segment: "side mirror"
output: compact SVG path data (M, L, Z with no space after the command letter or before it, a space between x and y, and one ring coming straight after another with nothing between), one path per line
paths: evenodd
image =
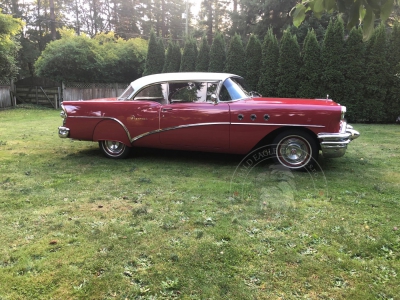
M211 94L210 98L211 96L211 101L215 104L219 103L218 102L218 100L216 94Z

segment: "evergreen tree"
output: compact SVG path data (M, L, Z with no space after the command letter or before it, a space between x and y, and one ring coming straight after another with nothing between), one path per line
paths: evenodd
M161 73L163 68L164 62L164 49L161 54L161 49L160 44L161 43L157 42L156 36L154 31L152 30L150 34L150 37L148 49L145 65L145 69L143 75L144 76L148 75L153 74Z
M277 93L279 97L295 97L298 89L299 83L299 71L301 63L300 56L300 49L297 40L295 36L291 34L289 30L286 30L283 35L280 46L279 56L278 63L278 86Z
M360 113L363 109L364 74L365 54L365 46L363 40L363 34L361 28L357 29L353 28L350 32L349 36L345 43L344 47L343 62L345 67L344 70L344 80L342 88L346 93L346 97L343 98L340 103L341 104L347 107L346 118L350 121L358 121L360 118Z
M217 33L214 38L213 42L210 49L210 55L209 72L223 72L225 64L226 56L225 48L225 44L223 36L221 33Z
M381 122L385 120L385 115L384 100L386 96L388 87L388 69L389 67L386 58L386 52L387 48L386 41L386 33L384 23L376 27L370 40L368 41L366 50L365 79L364 100L363 107L364 109L362 118L368 122Z
M206 72L208 71L210 50L206 36L203 36L200 48L197 59L196 71L201 72Z
M195 71L196 67L197 50L197 46L195 41L193 38L190 38L186 39L181 60L180 71L183 72L191 72Z
M278 66L279 50L279 46L278 41L276 37L273 33L272 28L269 29L264 39L262 47L262 57L260 75L257 91L264 96L269 97L273 97L277 96L277 78Z
M158 73L162 73L163 67L165 63L165 48L162 37L158 41L158 49L157 47L158 55Z
M224 72L235 74L243 77L247 76L246 75L245 50L244 50L241 38L237 33L231 39L227 54L226 64L225 65Z
M315 34L314 30L310 30L307 35L304 41L303 47L302 58L302 65L300 69L300 74L299 81L300 79L299 89L297 95L303 98L322 98L324 95L320 92L321 76L321 50Z
M344 81L343 70L343 62L342 58L343 54L344 34L344 30L343 21L339 18L334 22L331 20L326 31L322 48L322 64L324 68L322 74L323 88L324 88L323 92L338 103L342 101L346 94L346 92L341 88Z
M163 71L163 73L178 72L179 72L180 69L181 55L180 49L178 45L170 40L168 44Z
M247 45L245 53L246 61L246 81L252 90L257 90L257 87L260 76L262 52L260 40L255 35L251 35Z
M389 88L385 101L385 121L389 122L393 122L400 114L400 24L396 23L393 28L389 40L388 51L387 55L387 59L389 66L388 70L389 74L388 82Z

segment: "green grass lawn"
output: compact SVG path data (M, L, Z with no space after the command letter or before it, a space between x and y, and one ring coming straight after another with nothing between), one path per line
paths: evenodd
M345 157L319 161L321 169L312 174L305 172L290 172L288 180L271 176L270 165L261 163L244 180L233 175L243 156L143 149L137 149L127 160L111 160L103 157L96 143L74 141L58 138L57 128L62 122L57 110L24 109L0 111L0 299L270 299L400 299L400 125L354 125L362 136L350 144Z

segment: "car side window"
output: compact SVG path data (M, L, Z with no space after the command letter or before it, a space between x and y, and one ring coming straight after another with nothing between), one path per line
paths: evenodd
M218 86L218 82L178 82L174 83L169 83L169 99L170 103L192 103L211 102L211 96L216 90Z
M247 97L247 95L244 89L238 83L236 79L227 78L224 82L222 87L220 91L219 98L220 101L226 101L242 99Z
M164 84L157 84L149 86L143 89L135 96L133 100L150 101L158 102L158 103L162 104L166 104L167 102L167 96L166 98L167 92L167 84L162 83Z

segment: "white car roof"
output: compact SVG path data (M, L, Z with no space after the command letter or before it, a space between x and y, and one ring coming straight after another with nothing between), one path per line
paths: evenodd
M241 77L235 74L223 73L199 72L180 72L178 73L167 73L155 74L146 76L139 78L131 83L131 85L135 91L145 86L155 83L171 81L223 81L230 77Z

